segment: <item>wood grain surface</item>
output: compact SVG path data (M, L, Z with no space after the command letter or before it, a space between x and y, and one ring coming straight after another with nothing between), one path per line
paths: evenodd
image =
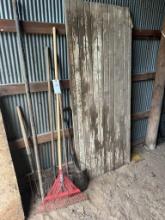
M91 176L97 176L111 170L121 166L130 161L130 117L131 83L131 50L132 24L128 8L119 7L97 3L89 3L78 0L65 0L66 26L66 30L68 47L70 71L72 106L73 114L74 134L76 151L81 164L82 168L87 168Z

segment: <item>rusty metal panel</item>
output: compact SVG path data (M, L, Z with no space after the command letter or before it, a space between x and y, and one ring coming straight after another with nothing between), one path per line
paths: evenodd
M131 92L131 46L132 24L128 8L97 3L82 2L81 0L65 0L67 38L69 55L70 76L72 85L71 89L72 99L73 117L75 144L76 150L82 166L88 169L91 176L97 176L122 165L130 161L130 114Z

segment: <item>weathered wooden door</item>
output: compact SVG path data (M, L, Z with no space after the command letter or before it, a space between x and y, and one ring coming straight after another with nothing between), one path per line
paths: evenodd
M105 4L84 2L80 0L65 0L65 8L66 24L70 74L71 84L71 91L75 147L78 157L81 162L81 166L87 168L91 176L96 176L118 167L130 161L130 112L131 90L131 47L132 25L128 8L124 8Z

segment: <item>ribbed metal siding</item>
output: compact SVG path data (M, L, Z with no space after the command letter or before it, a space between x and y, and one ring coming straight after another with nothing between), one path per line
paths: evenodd
M164 16L165 8L165 1L163 0L92 0L91 1L92 2L108 3L110 4L122 6L129 7L131 13L134 26L143 29L160 29L162 24L162 20ZM86 0L89 1L90 0Z
M159 41L157 40L134 40L133 43L132 58L132 71L133 75L137 73L151 72L155 71L156 61L157 54L159 46ZM145 81L137 82L133 83L132 88L132 113L141 112L147 111L150 110L152 95L153 84L153 80L149 80L151 81ZM133 120L132 125L132 141L136 140L140 138L141 139L145 137L147 125L147 120L145 119L146 120L141 120L134 122Z
M106 0L98 1L96 2L108 3L123 6L129 6L132 16L134 27L146 29L160 29L162 24L163 17L165 13L165 4L164 0L113 0ZM34 0L20 0L21 10L21 19L23 20L49 22L55 22L64 23L63 4L63 0ZM18 56L18 49L16 41L16 34L1 33L0 38L1 62L1 66L0 83L15 83L22 82L22 78ZM44 47L48 46L52 47L52 37L47 35L25 35L26 55L30 81L39 81L46 80L46 73L44 59ZM133 42L133 64L132 73L135 74L141 72L154 71L157 52L159 45L159 41L143 41L137 40ZM15 109L15 105L20 105L23 109L28 121L28 113L25 99L25 95L19 95L15 96L2 98L3 113L6 122L8 135L10 139L13 139L21 137L19 126ZM147 111L150 107L153 82L149 81L147 82L142 82L134 83L132 91L132 112ZM47 102L47 95L46 91L41 93L32 94L33 105L36 122L37 132L40 133L48 131L48 123L46 119L48 115ZM61 36L62 37L58 37L58 48L61 65L60 74L61 78L68 79L68 74L66 48L66 38ZM132 123L132 139L135 140L145 136L147 120L141 120ZM1 0L0 5L0 19L13 19L12 0ZM50 143L41 146L42 162L42 167L48 167L50 164L49 152L50 148ZM65 96L63 97L64 105L69 107L68 91L65 91Z
M155 71L155 68L156 58L159 46L159 41L157 40L135 40L133 41L132 54L132 73L134 74L138 73L151 72Z
M142 119L144 120L139 120L134 122L132 125L132 140L134 140L134 141L143 139L145 136L145 134L147 126L147 122L148 120L146 119Z
M52 36L48 35L38 35L26 34L24 36L25 50L27 63L28 75L30 81L43 81L47 80L45 65L44 50L46 46L52 47ZM0 39L1 63L2 63L1 67L0 82L4 84L11 83L20 83L24 81L21 73L18 52L18 48L15 33L1 33ZM19 1L21 8L21 19L24 20L34 21L53 22L60 23L64 22L62 1L32 1L26 0L28 1ZM1 99L1 106L9 140L13 140L22 137L16 111L16 107L18 104L22 108L28 122L29 122L29 118L26 101L26 96L22 94L21 95L5 97ZM35 119L36 130L38 134L50 131L49 130L48 119L48 103L47 92L41 92L32 94L32 101ZM68 79L66 40L65 36L57 36L58 53L60 62L59 70L61 79ZM39 150L41 163L41 167L45 169L51 166L50 149L50 143L40 145ZM0 2L0 19L13 19L12 0L4 0ZM18 177L29 170L27 166L20 168L19 165L19 160L14 151L12 154ZM63 93L63 103L64 107L69 107L69 91L65 90ZM22 151L21 156L27 161L24 151ZM53 79L54 74L53 68L51 74ZM56 149L56 142L55 147Z
M97 2L106 3L123 6L129 7L131 12L134 26L139 28L146 29L160 29L162 24L162 20L164 15L165 9L165 4L164 0L127 0L94 0L91 2ZM64 0L46 0L48 1L40 0L18 0L22 6L22 13L21 20L37 21L50 22L55 22L64 23L63 4ZM11 0L1 0L0 15L0 19L4 18L5 19L13 19L12 2Z
M34 21L49 22L64 23L63 8L63 1L61 0L19 0L19 4L21 5L21 19L23 20ZM12 7L12 1L10 0L1 0L0 15L0 19L13 19L14 17Z

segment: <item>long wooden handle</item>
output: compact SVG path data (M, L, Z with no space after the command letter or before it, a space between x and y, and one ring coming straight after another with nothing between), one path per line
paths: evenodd
M66 143L64 129L64 123L63 112L62 97L61 98L62 94L60 97L60 101L59 99L60 103L60 109L61 121L62 135L63 139L63 143L64 149L63 147L64 151L64 158L66 165L66 171L68 175L68 161L67 154Z
M19 106L16 107L17 112L20 125L21 131L25 145L26 150L29 162L30 168L32 173L34 173L34 169L32 160L31 153L29 145L29 143L25 127L25 124L21 110Z
M60 126L60 96L59 94L55 94L56 100L56 123L57 135L57 139L58 155L58 160L59 170L63 169L62 168L62 154L61 143ZM57 28L53 27L53 43L54 57L54 61L55 75L55 79L58 80L58 71L57 56L57 52L56 35L56 29Z
M53 126L52 109L52 92L51 87L50 70L50 62L49 49L47 46L45 49L45 54L46 70L47 74L48 88L48 102L49 118L49 123L51 134L51 150L52 164L53 169L55 167L55 163L54 146L54 137Z

